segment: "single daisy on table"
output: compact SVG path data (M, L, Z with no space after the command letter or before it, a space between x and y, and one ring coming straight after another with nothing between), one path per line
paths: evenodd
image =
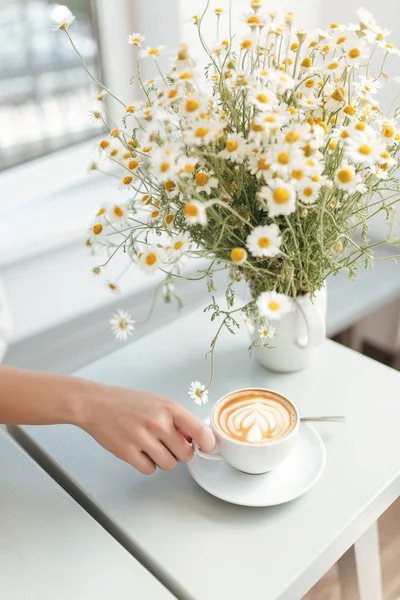
M270 225L260 226L255 227L247 238L246 245L251 254L256 257L272 257L278 255L280 252L280 247L282 240L279 228L275 223Z
M146 249L138 255L139 262L139 266L142 271L148 274L154 274L158 268L162 266L164 258L164 254L162 250L156 246L146 247Z
M145 37L139 33L133 33L128 36L128 43L135 46L139 46L140 47L145 39Z
M220 151L218 155L222 158L230 160L236 163L242 163L244 159L246 152L246 143L241 134L232 133L227 135L225 142L225 146L224 150Z
M279 319L293 310L292 300L288 296L272 291L268 291L260 294L256 301L256 305L260 316L268 318L272 320L277 320Z
M112 317L110 321L112 331L117 340L126 340L129 335L132 335L136 321L132 319L131 315L125 311L119 309Z
M204 192L208 195L212 194L212 189L218 187L218 178L214 177L212 172L199 171L194 175L194 179L196 186L198 192Z
M207 221L206 206L199 201L195 200L191 200L186 203L183 209L184 214L187 221L190 225L198 224L202 225L206 225Z
M205 385L200 383L199 381L194 381L190 384L189 391L189 396L196 404L200 406L208 402L208 392L205 388Z
M273 324L265 323L260 326L258 330L259 336L262 339L273 339L275 335L276 331L276 329Z
M269 215L272 217L280 215L288 215L294 212L296 207L296 194L293 186L285 182L279 178L268 180L268 186L262 186L258 196L260 198L267 201L268 211Z

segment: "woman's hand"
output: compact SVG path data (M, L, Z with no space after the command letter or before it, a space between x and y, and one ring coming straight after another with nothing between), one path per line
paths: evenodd
M157 466L166 471L172 470L178 462L189 462L193 455L193 449L188 439L196 440L204 452L212 452L215 446L215 438L208 426L177 403L163 396L149 392L134 391L124 388L90 384L90 398L87 402L87 408L84 412L84 422L80 425L102 446L146 475L153 474Z

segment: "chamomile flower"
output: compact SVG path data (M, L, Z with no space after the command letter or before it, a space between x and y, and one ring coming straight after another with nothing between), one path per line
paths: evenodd
M52 19L57 23L52 29L57 29L67 31L72 22L75 20L75 16L72 13L67 7L63 5L58 5L60 6L56 6L52 12Z
M126 223L128 219L128 205L125 203L115 203L110 206L107 212L107 216L110 222L120 225L122 225Z
M240 265L245 263L248 257L247 252L244 248L238 247L236 247L231 249L230 254L230 258L233 263L237 265Z
M170 179L174 179L176 176L176 167L175 160L176 162L175 149L171 146L163 146L153 153L151 159L152 172L156 178L160 181L166 181Z
M361 186L362 179L360 175L356 173L354 166L350 165L348 162L344 161L341 165L336 172L334 176L334 180L338 188L351 194L357 191L361 191L365 186Z
M248 13L243 16L243 20L251 29L262 28L267 24L268 20L268 16L266 15L262 15L258 13Z
M276 224L270 224L272 225L258 226L254 228L247 238L246 245L252 255L256 257L272 257L278 255L280 252L280 248L282 241L279 228Z
M128 43L135 46L141 47L142 44L145 39L145 37L139 33L133 33L128 36Z
M272 111L277 102L275 94L268 88L266 87L264 88L259 88L252 91L249 96L249 101L261 111Z
M370 137L361 137L358 139L354 140L350 138L346 140L345 156L354 163L366 166L371 166L377 162L381 153L385 151L385 146L378 141Z
M163 183L164 191L164 192L168 199L172 199L181 194L178 184L174 181L175 180L169 179Z
M368 53L368 49L367 45L363 39L358 37L356 34L352 33L351 35L347 37L346 41L343 45L344 58L348 65L358 66L360 63L360 61L366 57Z
M191 399L199 406L208 402L208 392L206 389L204 384L202 384L198 381L193 381L190 385L188 394Z
M256 301L258 312L261 317L265 317L271 320L278 320L293 310L293 305L292 301L288 296L272 291L268 291L260 294Z
M107 233L106 228L106 224L100 220L96 220L91 227L89 231L89 239L93 242L99 242L103 240Z
M293 186L285 182L279 178L268 180L268 186L262 186L262 187L258 195L262 200L266 200L268 214L272 217L280 215L289 215L295 211L296 203L296 197L295 190Z
M125 175L127 176L124 176L120 183L119 189L122 190L128 190L132 188L133 182L133 176L129 175Z
M148 47L146 48L141 51L140 55L142 58L149 57L156 59L160 56L165 47L165 46L160 45L162 46Z
M131 315L125 311L119 309L112 317L110 321L112 331L117 340L127 340L128 336L132 335L136 321L132 319Z
M219 183L217 178L213 176L212 172L198 171L194 176L194 181L196 185L197 192L203 192L210 196L213 188L217 188Z
M206 112L205 102L203 98L196 94L191 94L183 98L179 108L181 115L189 117L198 117L199 114Z
M126 116L132 115L136 115L138 113L142 110L144 106L144 102L142 101L138 101L134 103L127 106L126 105L125 112Z
M183 212L188 224L192 225L199 224L203 226L207 224L207 219L206 208L205 204L199 201L195 200L191 200L186 203L183 209Z
M187 252L190 248L191 244L191 240L190 236L186 231L184 233L174 238L172 238L170 242L166 248L168 255L172 258L176 258L181 256Z
M269 323L265 323L260 326L258 330L259 336L259 338L264 339L272 339L274 338L276 333L276 329L274 325Z
M198 167L199 159L195 157L180 156L177 162L177 174L181 177L185 178L186 177L192 177L195 172L197 167Z
M311 180L308 180L301 185L297 189L298 196L302 203L311 204L315 202L318 198L321 187L320 183L316 183Z
M258 179L262 178L267 179L272 174L271 169L271 157L267 154L263 153L258 155L251 156L249 160L249 167L251 174L255 174Z
M146 247L146 249L138 255L139 261L139 266L142 271L149 274L152 274L156 272L158 268L162 266L164 258L164 254L162 250L156 246L152 246L150 247Z
M236 163L242 163L244 159L246 152L246 143L241 134L236 134L232 133L227 135L225 142L225 149L219 152L219 157L230 160Z
M184 130L184 141L188 144L203 145L208 144L216 139L220 136L222 127L215 121L205 120L194 122L191 127Z

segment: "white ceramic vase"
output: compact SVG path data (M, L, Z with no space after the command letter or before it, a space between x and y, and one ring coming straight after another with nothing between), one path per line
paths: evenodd
M261 365L268 369L279 372L293 372L302 370L310 366L316 353L326 338L326 319L327 293L326 286L314 295L313 302L309 294L296 298L293 311L274 322L276 333L274 339L270 341L273 348L256 348L253 355ZM257 329L253 335L253 341L258 336Z

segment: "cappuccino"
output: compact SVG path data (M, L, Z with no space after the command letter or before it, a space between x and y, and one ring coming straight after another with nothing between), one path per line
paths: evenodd
M249 444L263 444L267 442L282 439L294 430L298 420L297 411L290 401L279 394L271 391L255 388L248 388L228 395L216 405L212 417L214 427L227 437L238 442L243 442Z

